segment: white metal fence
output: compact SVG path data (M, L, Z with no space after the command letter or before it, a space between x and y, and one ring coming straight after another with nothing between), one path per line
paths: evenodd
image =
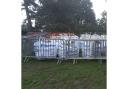
M89 39L84 40L76 39L78 40L74 39L67 40L61 39L43 39L37 38L31 39L23 38L22 41L22 56L32 56L37 58L41 60L44 59L49 59L47 58L53 59L57 59L55 58L60 59L58 58L63 59L106 59L107 47L106 43L106 39L97 39L93 40Z

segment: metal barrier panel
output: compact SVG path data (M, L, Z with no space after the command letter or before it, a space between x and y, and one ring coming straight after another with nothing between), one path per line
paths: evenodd
M57 58L74 59L76 58L89 59L106 58L107 49L106 40L79 40L73 39L69 40L59 39L47 39L36 38L32 39L22 39L22 56L34 56L38 58Z
M89 58L95 58L93 59L98 58L106 58L106 54L107 52L106 47L107 49L106 44L106 40L84 40L82 41L81 42L82 56L82 58L86 58L84 59Z
M29 39L23 38L22 41L22 56L34 56L33 43L33 41Z

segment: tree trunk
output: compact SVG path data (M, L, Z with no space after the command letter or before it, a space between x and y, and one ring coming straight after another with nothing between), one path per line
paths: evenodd
M28 31L32 31L32 25L31 18L29 14L29 10L27 5L26 0L24 0L24 4L26 12L28 23Z

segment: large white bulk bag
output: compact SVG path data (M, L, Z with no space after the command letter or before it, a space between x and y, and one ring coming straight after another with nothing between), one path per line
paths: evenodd
M92 56L93 51L93 47L94 41L81 41L81 45L82 53L82 57L88 57Z
M34 47L35 51L34 49L35 53L35 56L39 57L37 56L42 57L56 57L57 53L57 45L55 44L56 43L51 40L52 41L48 43L45 41L39 41L41 40L38 41L34 43Z

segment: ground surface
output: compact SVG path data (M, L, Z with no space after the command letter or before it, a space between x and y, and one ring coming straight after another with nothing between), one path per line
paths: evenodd
M56 64L56 62L58 60L41 61L31 60L27 63L22 63L22 89L106 89L106 63L99 64L97 61L86 61L82 60L78 61L78 64L72 64L72 61L65 61L61 64Z

